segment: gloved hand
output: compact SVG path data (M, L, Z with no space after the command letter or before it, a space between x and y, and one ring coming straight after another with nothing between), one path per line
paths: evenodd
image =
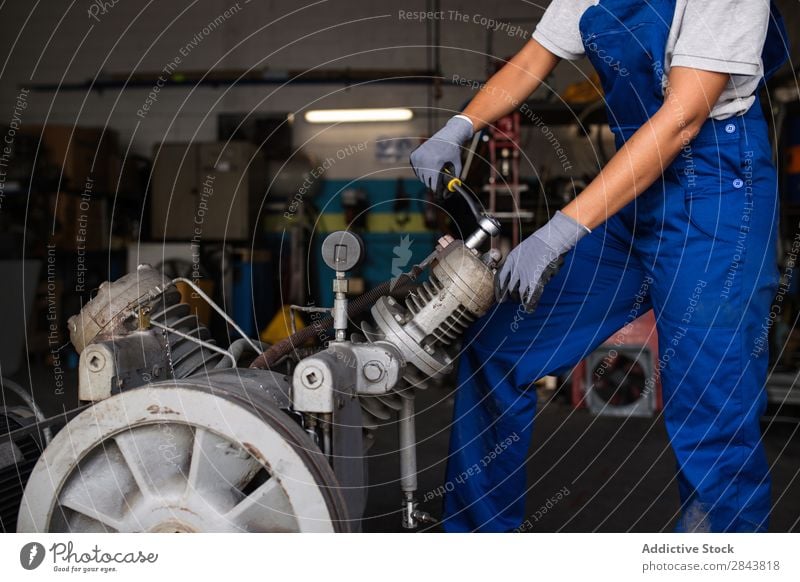
M435 192L441 179L440 172L445 164L452 164L454 168L454 175L459 176L462 168L461 157L461 147L464 142L472 137L474 130L471 122L468 118L459 115L451 118L446 125L425 142L416 148L410 155L410 163L418 178L430 189Z
M563 255L573 248L581 238L590 232L587 228L558 210L551 220L519 244L507 257L495 278L495 290L497 302L502 302L510 295L518 296L526 312L533 312L545 285L560 268Z

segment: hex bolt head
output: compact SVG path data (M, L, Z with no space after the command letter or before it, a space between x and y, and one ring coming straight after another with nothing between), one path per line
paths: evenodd
M362 371L363 374L366 379L371 382L378 382L383 378L384 374L384 366L379 362L375 360L366 363Z
M444 235L438 239L437 244L437 250L441 251L451 244L455 239L450 235Z
M301 379L303 386L309 389L316 389L322 384L323 376L321 370L315 366L310 365L305 368L301 374Z
M104 367L106 363L105 356L100 352L93 352L88 355L87 361L89 369L93 372L97 372L101 371Z

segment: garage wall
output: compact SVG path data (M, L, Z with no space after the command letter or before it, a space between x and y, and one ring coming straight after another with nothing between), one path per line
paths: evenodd
M425 0L358 2L339 0L297 1L285 0L149 0L52 0L33 2L17 0L3 4L0 54L6 56L1 70L0 118L10 118L20 85L79 82L115 74L157 72L170 67L174 73L239 69L260 70L279 77L288 71L314 68L424 69L429 66L425 46L430 42L427 22L411 13L427 9ZM296 142L321 159L334 154L343 145L377 138L425 135L463 105L473 92L463 87L442 87L441 99L432 103L428 87L417 85L379 85L356 87L333 85L252 86L161 90L147 112L142 112L148 90L68 91L28 94L23 123L50 122L112 127L120 131L125 149L148 155L159 141L212 140L216 135L217 113L262 110L300 112L309 107L406 106L415 108L416 120L407 124L332 127L310 126L297 120ZM491 34L493 55L506 58L523 45L547 3L522 0L442 0L440 54L445 77L485 78L487 41L495 19L503 28ZM328 178L350 177L370 170L388 178L409 173L405 165L376 163L373 146L367 151L348 157L330 169ZM576 174L597 165L590 142L556 130L565 142L572 141L571 157ZM558 91L583 76L587 63L563 63L539 97ZM531 130L527 150L538 166L556 163L541 133ZM794 35L800 30L795 1L785 0L787 20Z
M374 3L325 0L314 2L225 0L132 2L128 0L105 2L51 0L37 3L14 2L4 5L0 54L9 55L1 72L4 80L0 100L0 112L13 110L17 84L79 82L113 74L157 72L170 67L177 74L200 70L255 69L278 77L287 71L311 68L427 69L428 22L409 13L426 10L425 0ZM444 87L441 100L431 105L429 88L421 85L376 85L361 88L330 85L259 86L182 89L164 89L144 115L140 115L148 90L89 92L30 93L24 121L109 126L117 128L132 151L148 154L160 140L214 140L217 113L257 110L298 112L309 107L412 106L417 114L413 123L382 126L329 128L296 123L297 142L323 159L344 144L383 137L422 136L463 105L473 92L465 88ZM535 4L516 0L501 0L490 5L476 0L442 2L441 57L446 76L485 79L486 57L484 53L491 26L487 19L538 19L543 9ZM526 42L533 21L514 23L518 28L493 33L494 55L509 56ZM346 177L365 170L364 155L348 157L330 170L329 177ZM560 70L555 80L556 91L576 73L569 65ZM391 165L375 164L373 169L389 177L408 170L395 171ZM51 34L45 46L42 39Z

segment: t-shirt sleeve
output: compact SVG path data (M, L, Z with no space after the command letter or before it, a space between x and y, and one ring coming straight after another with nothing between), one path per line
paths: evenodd
M761 75L761 54L766 37L770 13L770 0L688 0L677 36L670 65L688 67L736 75Z
M584 11L597 2L592 0L552 0L535 29L532 38L558 57L570 60L577 60L585 54L579 28L579 21Z

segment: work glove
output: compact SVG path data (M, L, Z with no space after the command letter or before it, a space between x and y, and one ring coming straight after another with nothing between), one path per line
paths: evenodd
M436 192L439 184L441 170L447 164L452 164L454 176L459 177L462 168L461 157L461 145L473 136L474 129L470 120L464 116L458 115L451 118L446 125L425 142L416 148L410 155L410 163L417 177L431 190Z
M590 232L586 227L558 210L551 220L519 244L507 257L495 278L495 292L498 303L506 300L509 296L518 297L526 312L530 313L534 310L546 284L558 270L563 262L563 256L576 245L581 238Z

